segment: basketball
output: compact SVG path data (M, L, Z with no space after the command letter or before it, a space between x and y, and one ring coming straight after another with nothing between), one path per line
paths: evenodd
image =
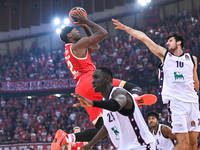
M75 25L74 22L77 22L78 21L77 18L73 17L72 14L76 15L75 12L79 12L76 10L81 10L81 11L86 18L87 18L87 13L85 9L81 7L75 7L71 9L69 13L69 18L71 22L71 23ZM80 26L82 24L77 24L76 25Z

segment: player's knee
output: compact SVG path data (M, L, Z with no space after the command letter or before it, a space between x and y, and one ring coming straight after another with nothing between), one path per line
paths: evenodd
M196 149L197 147L197 143L193 144L192 145L190 144L191 149Z
M134 84L127 82L126 82L123 88L130 92L132 94L137 94L138 96L142 95L142 89L138 86Z
M189 145L190 143L190 148L191 146L194 150L195 149L197 145L197 141L193 140L195 141L190 141Z
M177 147L178 145L179 149L184 150L188 150L189 148L189 141L185 140L181 142L178 142Z

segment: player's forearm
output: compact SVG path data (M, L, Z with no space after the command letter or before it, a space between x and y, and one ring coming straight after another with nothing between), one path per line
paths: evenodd
M112 111L116 111L120 110L121 107L120 106L119 102L117 100L113 99L108 99L110 100L100 101L93 101L93 102L92 106L95 107L101 108Z
M199 81L198 80L194 82L194 86L197 93L199 94Z
M91 148L98 142L106 136L108 135L108 133L106 127L103 125L99 131L94 137L88 144L89 147Z
M87 25L83 25L85 26L82 26L84 30L88 37L92 35L93 34L89 27Z
M72 148L72 143L69 143L68 148L68 150L71 150Z
M145 33L138 30L133 29L127 26L124 28L126 29L124 30L132 36L143 42L149 49L150 51L161 59L162 62L163 60L164 56L167 50L165 48L158 45L149 38Z
M195 66L193 70L193 74L194 86L195 90L199 95L199 81L197 71L197 67L198 63L196 62L198 62L196 57L194 56L192 56L195 64Z
M130 27L126 26L124 27L126 28L124 28L126 32L130 34L132 36L142 41L144 41L147 36L146 34L138 30L136 30Z
M108 33L104 28L93 22L87 19L85 21L85 25L86 23L89 27L93 28L92 29L95 33L98 32L105 36L105 38L108 34Z

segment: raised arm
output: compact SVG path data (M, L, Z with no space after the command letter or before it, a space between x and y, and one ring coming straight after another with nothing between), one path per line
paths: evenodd
M193 58L195 65L193 70L193 74L194 86L197 93L199 94L199 81L197 73L197 64L198 66L197 61L197 59L194 55Z
M114 25L116 25L115 29L119 29L124 30L132 36L140 40L148 47L151 52L160 58L163 63L163 59L165 54L167 50L165 48L158 45L154 42L144 33L138 30L133 29L119 22L118 20L112 19Z
M88 37L92 35L93 34L89 27L85 24L83 24L82 27L87 35ZM98 49L99 51L99 45L97 44L94 45L88 48L89 53L91 54L97 51Z
M118 111L122 109L123 107L127 109L131 109L133 105L132 101L130 97L125 90L121 89L118 89L114 91L112 95L112 98L108 100L95 101L91 101L82 96L78 94L74 93L71 94L72 96L78 98L80 102L80 103L73 104L73 107L80 107L78 106L87 107L96 107L106 109L112 111Z
M91 28L94 32L94 34L92 34L92 35L88 37L84 37L79 40L79 41L71 48L74 49L77 51L83 51L83 49L86 49L96 44L97 44L105 38L108 34L108 32L103 28L97 24L91 21L86 18L85 17L82 13L81 11L77 11L79 12L75 14L77 15L72 16L76 18L77 18L78 22L75 23L80 24L85 24Z
M68 150L72 150L73 144L73 142L70 142L68 145Z

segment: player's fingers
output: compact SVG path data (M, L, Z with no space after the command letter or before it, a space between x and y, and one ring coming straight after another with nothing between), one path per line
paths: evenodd
M112 18L113 23L114 22L118 22L119 21Z
M71 16L77 18L78 16L74 14L70 14Z
M84 16L82 11L80 10L78 10L78 12L79 14Z
M72 96L79 96L79 94L75 93L71 93Z
M80 14L79 10L74 11L75 14L78 15Z
M71 96L75 96L75 93L71 93Z
M81 103L77 103L72 105L74 106L72 107L77 107L81 106Z
M74 93L71 94L73 97L80 98L80 95Z

